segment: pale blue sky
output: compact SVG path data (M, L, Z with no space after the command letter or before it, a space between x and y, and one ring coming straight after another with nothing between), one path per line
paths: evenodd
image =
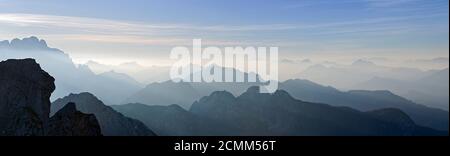
M80 0L74 1L52 0L0 0L0 41L17 37L36 36L47 40L51 46L63 49L77 61L82 62L90 59L99 61L114 63L129 61L154 62L167 58L170 50L173 46L187 44L194 38L202 38L207 44L220 46L237 45L264 46L280 46L281 58L318 58L331 60L343 58L355 59L359 57L385 57L414 58L448 56L449 28L449 17L448 0L282 0L118 0Z

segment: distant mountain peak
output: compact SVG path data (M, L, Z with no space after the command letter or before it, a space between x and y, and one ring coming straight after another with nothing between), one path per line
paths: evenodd
M49 48L45 40L37 38L38 37L32 36L31 37L20 39L16 38L12 40L10 41L12 42L6 41L2 41L0 44L0 46L4 46L15 49L52 49L50 48Z
M303 79L290 79L288 80L287 80L283 83L301 83L299 82L311 84L317 84L309 80Z
M197 105L205 103L209 103L213 104L209 106L213 107L211 106L215 105L221 105L223 106L234 103L236 99L236 97L232 94L230 92L224 91L216 91L212 93L211 94L211 95L203 97L198 101L195 101L192 105L190 109L196 111L195 109L199 107Z
M367 90L351 90L349 91L348 92L348 93L355 94L372 95L376 95L386 97L395 97L401 99L405 99L395 94L388 90L371 90L373 91Z
M175 110L184 110L182 107L176 104L171 104L173 105L169 105L168 108L171 108Z
M246 93L259 94L260 92L260 87L258 86L251 86L253 87L249 87L246 92Z
M277 90L274 94L274 96L281 97L289 98L293 99L293 98L287 91L283 90Z
M81 112L76 109L75 103L69 102L53 116L50 119L50 125L48 135L53 136L67 136L65 135L72 136L102 136L101 128L95 115L91 114L86 114Z
M63 108L59 110L56 114L61 113L66 114L70 114L77 111L76 106L76 104L72 102L70 102L66 104Z
M92 93L86 92L82 92L78 94L72 93L69 94L69 95L62 98L57 99L56 101L57 101L65 99L79 99L85 101L90 101L91 106L92 105L95 105L97 107L103 107L105 104L99 99L94 95ZM83 103L78 103L78 106L85 104ZM69 102L73 103L76 101L71 101Z
M303 87L303 89L309 88L310 89L316 89L320 88L321 89L325 89L331 91L338 91L337 89L330 86L324 86L312 81L304 79L291 79L286 81L280 84L283 86L297 86L299 85Z
M260 93L260 88L257 86L251 86L253 87L249 87L246 92L245 92L238 97L241 98L245 98L254 99L252 98L257 97L261 95L263 93Z
M232 99L230 98L235 98L235 96L229 92L225 91L217 91L213 92L210 96L212 98L228 98Z
M92 98L98 98L94 96L96 95L91 94L93 93L86 92L82 92L78 94L76 94L72 93L68 95L70 96L68 97L73 96L87 97Z
M384 121L386 121L396 123L401 123L405 124L414 125L415 123L406 113L399 109L395 108L385 108L383 109L382 109L370 111L368 113L375 115L378 117L382 117L387 119L389 119Z
M281 99L290 100L295 99L286 91L282 90L278 90L274 93L261 93L260 90L260 86L251 86L253 87L249 87L246 92L245 92L236 98L241 99L247 99L256 100L262 98L277 99Z
M94 114L98 120L103 134L109 136L147 136L151 136L155 134L149 129L144 124L137 120L129 118L121 114L114 110L110 106L106 106L105 104L92 94L87 92L76 94L71 94L63 98L58 99L52 103L51 108L52 112L56 112L61 109L62 109L68 104L72 103L76 104L76 109L83 113Z

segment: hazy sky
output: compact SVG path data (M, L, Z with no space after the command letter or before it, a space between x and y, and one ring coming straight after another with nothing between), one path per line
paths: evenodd
M80 62L94 60L105 63L117 63L135 61L144 64L155 64L166 63L171 47L189 44L195 38L200 38L209 45L226 46L242 45L247 46L280 46L280 58L305 58L335 60L374 57L383 57L411 59L441 57L448 57L449 45L449 7L448 0L126 0L79 0L75 1L59 0L0 0L0 41L33 36L45 39L53 47L59 48L70 54L75 61Z

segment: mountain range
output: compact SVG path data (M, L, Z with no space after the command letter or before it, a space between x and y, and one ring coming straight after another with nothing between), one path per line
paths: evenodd
M151 83L125 100L123 103L141 103L153 105L166 105L177 104L181 106L186 109L189 109L192 103L197 100L204 96L208 95L215 91L221 90L225 90L237 96L241 94L246 91L249 87L259 85L263 83L257 82L233 82L235 83L223 82L200 83L194 82L175 82L171 80L167 80L169 81ZM243 72L235 69L222 67L215 65L211 66L212 67L217 66L220 71L231 70L236 74L242 74L246 81L249 76L253 76L258 77L256 74ZM201 76L201 72L197 71L198 72L192 72L191 77L197 76ZM223 74L223 79L225 79Z
M87 66L94 72L98 74L113 71L120 73L123 73L130 76L137 81L141 83L146 84L166 81L170 79L170 66L151 66L149 67L141 65L135 62L128 62L117 65L107 65L96 62L91 60L84 64Z
M280 83L279 88L285 90L290 93L293 97L307 101L314 102L324 103L336 106L345 106L357 109L363 111L367 111L385 108L397 108L408 114L417 124L441 130L448 130L449 114L447 111L418 104L385 90L370 91L360 90L355 90L344 92L332 87L326 87L307 80L295 79L297 80L290 80Z
M235 97L231 94L226 92L216 92L207 97L201 99L192 105L190 111L198 115L208 117L229 124L239 127L239 134L242 135L411 135L438 134L441 133L430 129L415 125L413 121L401 111L397 109L393 111L379 110L366 113L362 112L346 107L335 107L324 104L306 102L297 100L290 96L288 92L280 90L273 94L263 94L259 93L259 87L251 87L242 95Z
M175 104L167 106L153 106L142 104L135 103L133 104L117 105L113 105L112 108L125 115L139 120L143 122L147 126L153 130L159 136L214 136L231 135L236 129L225 125L221 123L207 118L203 118L190 112Z
M71 93L86 92L91 92L100 97L99 98L112 104L119 103L140 89L140 86L131 81L115 78L111 78L110 74L97 75L90 70L87 66L83 65L77 66L73 62L69 55L58 49L48 47L45 41L34 37L19 39L14 39L10 41L3 41L0 45L0 60L33 58L40 64L42 68L55 78L56 89L51 98L53 100L62 97Z
M397 94L412 100L417 103L424 104L430 106L447 110L449 109L449 74L449 70L447 67L446 69L430 71L430 74L427 75L416 80L406 81L399 80L379 77L375 77L369 80L362 83L356 85L354 88L368 89L373 90L378 90L382 89L389 90Z
M125 116L111 108L112 107L107 106L93 95L89 93L82 93L78 94L71 94L63 98L58 99L52 103L51 108L51 114L54 114L58 111L66 106L69 102L74 102L76 106L81 112L85 113L94 114L97 118L101 128L102 134L106 136L153 136L156 134L142 123L142 122Z
M345 92L331 87L326 87L307 80L296 79L280 82L279 89L284 90L291 94L294 98L312 102L329 104L335 106L344 106L354 108L361 111L369 111L377 109L390 108L396 108L401 110L408 114L417 124L441 130L448 130L448 111L440 109L428 107L424 105L421 105L394 94L390 91L382 90L373 91L355 90ZM215 91L222 90L230 92L235 96L238 96L244 92L250 87L255 85L255 83L189 83L183 82L177 83L170 81L162 83L154 83L149 85L137 93L126 100L125 103L139 103L151 105L162 105L166 106L174 104L178 104L187 110L191 108L192 103L205 96L209 95Z
M302 71L294 77L313 81L325 85L329 85L342 90L387 90L418 103L432 107L448 110L448 104L449 100L448 93L449 88L448 69L448 64L447 68L436 70L421 70L416 68L402 67L392 67L379 65L367 60L360 59L354 62L350 65L333 64L331 65L317 64L309 67Z
M260 94L257 87L250 87L247 91L237 97L230 93L225 91L217 91L208 96L202 98L193 104L189 111L185 110L177 105L163 106L152 106L141 104L130 104L114 106L112 107L120 112L133 117L142 121L149 127L154 127L157 131L157 135L165 135L174 136L180 135L197 136L211 135L254 136L307 136L311 135L316 136L349 136L360 135L364 136L369 135L373 136L380 135L386 136L391 135L397 136L410 135L447 135L446 131L438 131L428 128L416 125L413 120L399 109L389 108L363 112L347 107L337 107L324 104L306 102L294 99L285 91L280 90L273 94Z
M0 60L7 60L0 63L0 135L26 136L30 135L47 136L149 136L162 135L166 136L243 135L264 135L268 136L289 135L323 135L327 136L342 135L392 135L396 136L411 135L448 135L448 69L424 71L408 68L393 68L379 66L369 61L359 60L349 66L314 66L306 70L303 74L308 73L312 78L326 74L329 80L336 75L335 83L366 89L342 91L333 87L320 85L308 80L296 79L279 82L279 90L272 94L260 94L257 86L262 83L223 83L219 82L207 83L174 82L170 80L151 83L144 87L142 81L116 70L106 70L96 74L86 65L75 65L67 54L57 49L48 47L45 41L34 37L0 42ZM134 63L120 64L120 68L134 69L141 74L149 68L142 67ZM198 76L201 72L195 71L189 76ZM248 77L248 73L233 69ZM223 71L228 68L219 67Z

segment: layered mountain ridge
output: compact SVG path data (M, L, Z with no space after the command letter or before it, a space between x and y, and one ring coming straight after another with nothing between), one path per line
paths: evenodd
M433 135L445 135L449 133L442 131L438 131L417 125L408 115L399 109L389 108L365 112L360 111L347 107L337 107L324 104L306 102L294 99L288 92L280 90L273 94L261 94L258 87L250 87L246 92L237 97L226 91L217 91L196 101L188 111L174 105L166 106L150 106L142 104L132 104L113 106L113 108L120 112L133 117L142 121L149 127L158 127L159 135L165 135L174 136L183 135L194 136L198 135L202 136L206 135L255 136L349 136L357 135L364 136L390 136ZM174 129L183 131L182 135Z
M0 60L34 58L40 66L57 80L55 82L56 88L50 99L54 100L75 92L92 92L105 102L112 104L119 103L140 89L141 89L141 86L133 82L122 79L111 78L108 74L98 75L94 73L86 66L74 64L69 55L58 49L48 47L45 41L34 37L30 37L28 38L11 40L11 42L7 41L3 41L0 45Z
M108 136L153 136L156 134L146 126L140 121L127 117L116 111L109 106L107 106L101 101L96 97L90 93L82 93L78 94L71 94L63 98L58 99L52 103L51 112L53 114L63 108L67 103L74 102L79 110L84 113L94 114L97 118L99 122L103 135Z

